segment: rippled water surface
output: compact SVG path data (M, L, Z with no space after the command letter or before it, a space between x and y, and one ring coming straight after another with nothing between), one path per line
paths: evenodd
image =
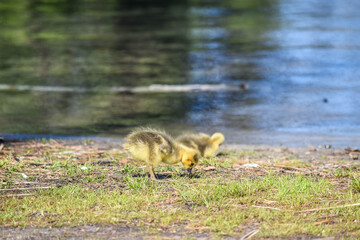
M225 132L229 142L290 144L329 143L344 145L355 145L360 143L360 113L359 109L360 91L360 2L356 0L309 1L279 0L208 1L202 0L175 1L95 0L2 0L0 4L0 84L15 85L13 89L0 91L0 133L8 133L56 135L122 137L134 126L147 125L164 128L174 134L186 131ZM246 84L249 89L238 91L145 93L117 93L106 91L108 87L131 86L148 86L152 84L227 84L231 85ZM83 87L95 90L90 92L56 92L20 91L14 88L20 85Z

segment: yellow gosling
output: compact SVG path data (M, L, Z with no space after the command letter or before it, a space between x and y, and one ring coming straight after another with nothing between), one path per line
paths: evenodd
M196 149L190 148L176 141L170 136L164 132L158 130L147 128L141 128L133 131L127 136L123 146L135 159L140 160L146 162L150 176L151 180L156 180L156 177L154 173L154 167L161 163L174 164L181 162L188 171L190 176L192 168L196 166L200 154Z
M177 141L183 144L188 147L195 149L199 151L202 157L210 157L216 154L220 146L225 140L225 136L221 133L217 132L210 136L206 134L202 133L198 134L182 135L177 138Z

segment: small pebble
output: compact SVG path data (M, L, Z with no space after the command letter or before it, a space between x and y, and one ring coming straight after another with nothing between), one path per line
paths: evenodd
M243 164L242 167L246 167L253 168L259 167L259 165L255 163L251 163L247 164Z
M22 173L21 174L24 179L28 179L29 178L26 174Z

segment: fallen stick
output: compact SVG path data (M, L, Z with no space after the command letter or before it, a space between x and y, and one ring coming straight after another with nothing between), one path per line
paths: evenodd
M340 208L352 207L356 206L360 206L360 203L355 203L357 204L353 204L338 206L324 208L310 209L298 211L293 211L297 213L311 212L325 210ZM253 205L253 207L268 209L272 210L283 211L292 211L294 210L282 209L271 207L261 206Z
M323 208L311 209L299 211L297 211L297 213L310 212L325 210L340 208L352 207L356 206L360 206L360 203L355 203L357 204L352 204L339 206L331 207Z
M306 170L304 170L299 168L293 167L282 165L267 165L270 167L280 168L287 169L291 170L302 171L302 172Z
M314 203L318 203L331 202L343 202L346 200L323 200L319 201L316 201L310 202L304 205L307 206L308 206Z
M28 196L32 196L35 194L12 194L8 195L0 195L0 197L4 197L2 198L7 197L23 197Z
M48 163L41 163L32 162L28 163L24 163L31 166L51 166L54 164Z
M30 190L45 189L53 188L50 186L46 186L44 187L37 187L25 188L21 188L5 189L0 189L0 191L6 192L7 191L23 191Z
M240 239L242 240L249 239L255 235L259 232L259 229L254 229L256 230L253 230L246 234L242 237Z
M253 207L260 208L268 209L282 211L287 211L289 210L285 210L277 208L272 207L262 206L253 205Z
M314 223L315 226L323 224L328 224L336 222L335 221L331 219L326 220L317 222Z
M41 182L15 182L14 185L18 185L31 184L41 184Z

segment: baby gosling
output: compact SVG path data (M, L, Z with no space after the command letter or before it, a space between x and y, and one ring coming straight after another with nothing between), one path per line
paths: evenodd
M182 135L177 138L177 141L183 144L188 147L195 149L199 151L202 157L210 157L216 154L220 146L225 140L225 136L221 133L217 132L210 136L206 134L202 133L198 134Z
M197 165L200 153L196 149L190 148L181 143L176 141L170 136L164 132L153 129L147 128L141 128L135 130L128 135L123 146L135 159L143 161L147 163L149 173L152 180L156 180L156 177L154 173L154 167L160 163L175 164L181 162L187 170L189 175L191 174L191 170Z

